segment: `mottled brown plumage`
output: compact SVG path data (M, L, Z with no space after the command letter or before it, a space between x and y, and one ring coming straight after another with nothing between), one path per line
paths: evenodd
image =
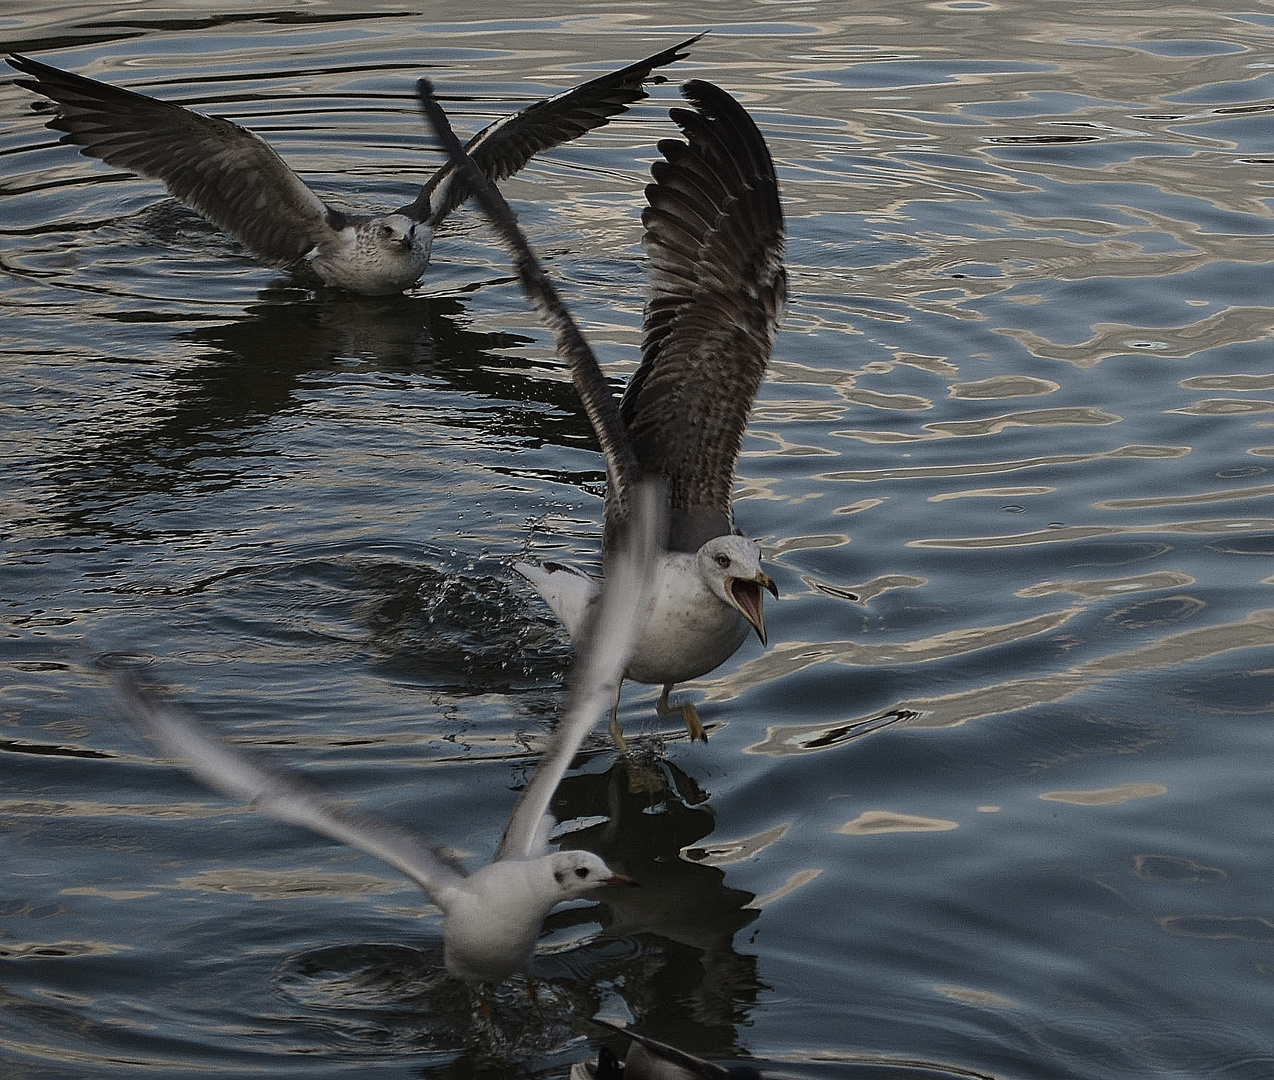
M685 84L682 92L694 107L670 112L688 139L660 142L664 160L655 164L643 220L651 270L643 339L643 359L618 409L595 357L534 254L502 196L467 158L425 79L419 83L423 107L510 251L525 291L556 338L601 445L607 473L603 566L610 565L639 481L659 480L670 501L669 550L659 559L646 627L628 664L624 677L664 686L657 708L666 713L671 685L707 673L732 656L753 628L765 644L762 589L778 592L761 568L759 548L734 530L730 499L734 471L751 407L770 354L785 291L783 220L773 164L761 134L744 109L719 87L698 80ZM602 586L569 566L517 564L515 569L534 584L575 640L586 637ZM692 738L706 737L692 704L679 708ZM610 732L623 745L614 710Z
M6 62L28 76L15 82L56 102L59 112L46 126L64 133L60 141L79 146L84 154L163 183L171 194L241 242L246 249L268 266L283 267L306 260L323 281L369 295L399 292L415 283L427 266L434 229L445 216L467 199L469 192L450 160L434 175L411 204L384 215L349 214L327 204L294 173L262 138L237 124L64 71L25 56L10 55ZM536 154L601 126L646 95L643 85L657 68L684 57L697 36L629 66L532 105L485 128L467 144L469 152L487 178L500 180L520 170Z
M710 83L692 80L682 91L696 110L674 109L670 115L690 141L663 140L658 147L666 160L654 164L646 195L644 246L649 258L649 293L644 316L641 363L623 397L619 411L642 476L661 476L667 485L671 510L669 550L695 552L705 541L734 531L730 494L747 421L769 359L785 297L784 226L773 163L764 141L748 113L730 96ZM607 515L607 545L618 516L614 509Z

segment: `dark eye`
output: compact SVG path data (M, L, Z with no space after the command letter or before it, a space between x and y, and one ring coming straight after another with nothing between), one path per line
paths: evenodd
M716 558L716 562L721 568L725 569L731 567L731 560L729 556L724 554L719 554Z
M584 867L577 867L574 872L577 878L584 879L589 876L589 870Z

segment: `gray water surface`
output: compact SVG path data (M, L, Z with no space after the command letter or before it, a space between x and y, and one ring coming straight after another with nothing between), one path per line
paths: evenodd
M643 296L642 189L680 79L711 78L755 116L778 163L789 229L790 305L739 466L738 521L762 546L783 598L768 606L770 638L685 689L712 732L704 747L655 714L652 688L627 687L620 719L646 756L625 764L600 732L559 793L565 843L598 851L646 887L554 914L537 966L544 1021L515 981L496 994L497 1049L463 988L443 972L438 920L416 888L376 862L212 796L161 761L112 715L98 660L138 664L240 745L304 773L332 794L486 860L557 713L571 654L565 634L509 566L516 558L598 559L601 461L568 379L479 214L466 207L445 226L423 285L405 298L361 300L265 270L160 188L59 147L28 92L0 83L0 327L4 548L0 592L0 1074L7 1078L558 1077L597 1047L573 1020L601 1014L718 1061L746 1057L804 1077L1267 1080L1274 1072L1274 875L1270 871L1274 597L1274 312L1267 269L1274 230L1274 14L1083 3L647 3L621 15L594 3L520 3L505 20L467 4L225 4L28 6L3 16L6 48L250 125L324 196L355 209L401 206L441 160L411 94L428 74L461 131L707 28L713 31L628 118L543 157L503 188L618 386L635 367Z

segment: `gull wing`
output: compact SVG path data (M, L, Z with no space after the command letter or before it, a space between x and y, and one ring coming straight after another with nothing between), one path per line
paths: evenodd
M6 58L9 65L31 77L15 79L17 84L55 101L59 114L45 126L65 133L60 142L81 146L81 153L145 177L162 181L170 194L236 238L267 265L282 266L298 260L345 223L341 215L328 207L278 156L262 138L229 120L196 113L177 105L60 70L16 53Z
M541 854L552 821L548 807L561 779L600 714L614 701L623 673L642 630L656 566L666 528L666 496L660 482L638 482L614 400L595 357L526 240L503 196L482 174L458 141L427 79L417 83L422 108L454 162L512 254L523 289L557 338L559 352L568 362L576 386L603 449L611 486L622 486L626 497L626 525L607 564L607 573L589 632L577 650L578 661L567 712L510 817L496 859L530 858Z
M587 734L614 698L643 625L666 527L666 497L660 481L638 481L615 402L596 358L531 248L504 198L482 174L460 144L426 78L417 83L421 106L453 161L511 253L522 287L555 337L600 442L612 488L621 487L626 497L626 521L606 566L606 576L589 632L577 651L578 661L567 711L508 821L495 858L532 858L541 854L552 819L548 812L553 795Z
M627 500L638 479L637 464L622 423L616 401L595 356L530 247L505 199L465 152L433 94L432 83L422 78L417 84L421 107L464 181L469 185L512 257L523 289L556 339L559 354L566 360L576 389L598 439L607 467L609 504L612 490L626 510Z
M591 626L579 644L568 706L532 776L516 802L495 859L533 858L543 854L553 821L549 811L551 799L588 733L616 698L621 678L643 627L666 518L662 487L658 483L642 482L631 496L631 512L623 542L611 556L599 601L594 607Z
M688 48L704 35L700 34L619 70L599 77L570 90L539 101L484 128L465 145L466 151L488 181L501 181L522 169L535 154L572 140L599 127L626 110L627 106L648 96L643 88L655 69L686 57ZM412 204L399 212L434 226L470 197L471 188L452 159L437 172Z
M379 858L417 883L437 903L439 891L452 887L465 876L460 866L411 833L341 808L304 783L266 767L210 735L191 714L142 690L134 678L122 673L114 681L119 708L132 725L144 733L204 785L241 801L277 820L301 826Z
M662 476L668 485L671 551L694 551L710 538L733 531L731 500L735 469L750 411L768 362L785 297L784 226L774 166L764 140L750 116L729 94L709 82L694 80L681 89L694 110L674 109L669 113L689 141L662 140L657 147L665 159L652 165L653 183L647 186L643 244L649 257L649 293L643 321L642 360L621 401L620 413L642 476ZM608 497L606 549L615 522L622 519Z

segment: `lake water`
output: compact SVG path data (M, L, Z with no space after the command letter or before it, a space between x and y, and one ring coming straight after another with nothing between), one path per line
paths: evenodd
M497 1048L442 963L438 921L416 889L379 863L216 798L164 763L115 717L96 661L120 653L235 740L369 810L486 860L559 709L570 646L544 606L509 570L516 557L597 559L601 463L568 379L479 213L466 207L445 226L423 286L403 298L368 300L311 290L259 265L161 190L58 146L26 90L0 84L0 327L4 554L0 581L0 1074L7 1078L558 1077L597 1047L576 1017L625 1020L697 1054L813 1077L1031 1080L1165 1077L1267 1080L1274 1072L1274 725L1274 298L1274 16L1266 4L1212 11L1128 3L739 3L519 4L506 20L445 0L416 13L396 4L176 2L4 6L5 48L238 120L262 133L317 191L347 207L402 206L441 159L411 97L417 76L432 77L460 132L709 27L713 31L629 117L541 159L503 187L617 385L634 369L643 297L642 189L680 79L718 81L752 111L777 160L789 229L790 304L740 463L737 518L762 547L783 597L769 606L770 637L678 694L699 704L711 741L697 746L654 712L652 688L627 687L621 719L642 753L625 764L600 732L559 793L567 843L598 851L646 887L554 914L538 965L543 1021L514 982L496 994Z

